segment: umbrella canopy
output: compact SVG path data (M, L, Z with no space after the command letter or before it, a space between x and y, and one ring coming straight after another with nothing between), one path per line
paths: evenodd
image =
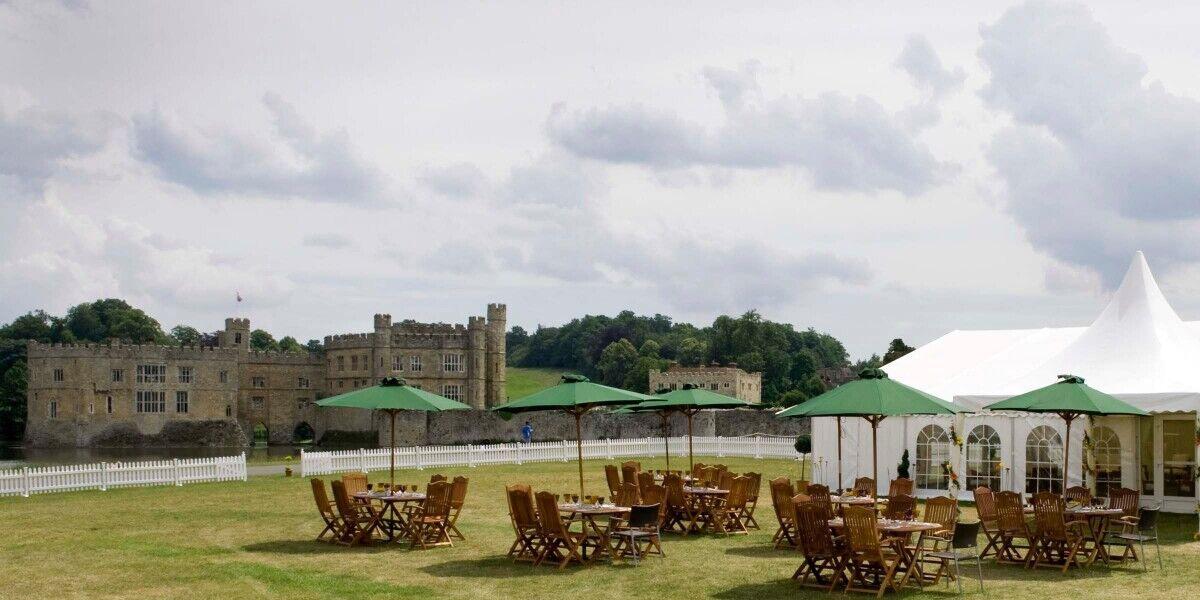
M796 417L838 417L839 489L841 485L841 417L854 416L865 418L872 425L873 447L873 475L878 487L877 431L879 422L889 416L955 414L961 411L952 404L932 395L890 379L882 369L868 368L861 371L858 380L848 382L807 401L779 412L776 416L781 418Z
M402 410L410 410L431 412L447 410L468 410L470 406L408 385L401 378L384 378L378 386L363 388L317 401L317 406L367 409L386 411L390 416L391 425L390 438L390 480L394 485L395 439L395 420L396 412Z
M1148 416L1147 412L1087 385L1083 377L1065 374L1059 376L1059 382L985 406L989 410L1008 410L1024 412L1052 413L1057 414L1066 421L1067 435L1064 445L1063 487L1065 492L1068 482L1068 477L1070 430L1072 421L1080 415L1121 415Z
M754 405L740 399L700 388L686 383L682 389L659 394L647 401L628 407L627 410L641 412L659 412L664 420L664 436L667 416L674 411L687 415L688 423L689 455L689 470L693 465L692 438L692 418L699 410L750 407Z
M517 413L542 411L563 411L574 416L577 435L577 447L579 474L580 496L584 496L581 420L582 415L593 408L608 406L617 406L635 404L652 398L652 396L599 384L592 382L582 375L564 374L559 384L492 409L503 417L508 418Z

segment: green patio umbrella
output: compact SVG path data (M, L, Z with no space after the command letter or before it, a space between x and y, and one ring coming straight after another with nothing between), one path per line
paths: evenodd
M1059 382L988 405L985 409L1058 414L1065 422L1067 435L1064 446L1063 491L1068 487L1070 433L1072 421L1080 415L1121 415L1148 416L1147 412L1091 387L1085 384L1084 378L1067 374L1058 376Z
M689 449L689 470L693 467L692 436L693 416L701 410L746 407L754 406L740 399L700 388L686 383L681 389L658 395L646 401L627 408L631 411L644 412L658 412L664 420L664 427L669 414L673 412L678 412L687 416Z
M955 414L961 411L957 407L937 397L890 379L882 369L868 368L861 371L858 380L848 382L798 405L793 406L776 414L779 418L798 417L839 417L839 423L839 489L841 485L840 417L858 416L867 420L872 427L873 476L878 487L877 431L879 423L889 416Z
M389 414L391 423L390 440L390 483L394 484L395 442L395 421L396 413L401 410L410 410L431 412L449 410L465 410L471 408L467 405L408 385L402 378L384 378L378 386L362 388L315 402L318 406L368 409L385 411Z
M564 374L559 384L492 409L503 417L508 418L517 413L543 411L562 411L574 416L577 436L577 444L580 496L584 495L581 419L583 414L594 408L608 406L618 406L638 403L651 398L651 396L595 383L580 375Z

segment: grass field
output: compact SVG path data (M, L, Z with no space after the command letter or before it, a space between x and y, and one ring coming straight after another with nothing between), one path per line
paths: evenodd
M506 394L509 399L517 399L557 384L564 371L558 369L522 368L507 367L506 372Z
M559 598L623 598L757 600L772 598L825 598L826 593L796 589L788 578L798 564L795 552L770 549L772 513L767 500L758 509L764 529L742 537L667 536L664 542L667 557L641 563L571 567L563 571L508 562L503 555L512 539L502 489L506 483L527 482L537 489L571 492L575 463L544 463L535 465L447 469L441 472L471 477L468 500L460 525L469 539L452 547L417 552L397 547L346 549L312 541L319 528L307 480L267 476L243 482L72 493L0 499L5 534L0 545L0 597L9 598L392 598ZM1164 523L1166 569L1143 574L1140 566L1094 567L1064 575L1046 569L1034 572L1011 566L985 565L987 596L1005 598L1179 598L1195 592L1200 571L1200 542L1190 542L1196 516L1176 516ZM722 459L736 471L759 470L766 477L796 475L794 463L772 460ZM588 462L589 493L603 490L602 462ZM950 598L956 595L940 587L932 592L905 591L905 598ZM398 483L424 483L432 471L398 472ZM663 468L661 464L646 461L645 468Z

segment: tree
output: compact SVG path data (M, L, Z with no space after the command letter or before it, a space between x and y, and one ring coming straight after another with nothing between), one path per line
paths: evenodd
M827 391L824 383L818 375L814 374L804 381L800 389L810 398L818 396L824 393Z
M638 351L639 355L643 357L647 357L656 359L660 357L661 345L657 342L651 339L647 339L641 346Z
M304 347L300 345L296 338L290 336L286 336L278 341L278 349L283 352L299 352L304 351Z
M853 371L856 373L868 368L879 368L883 363L882 358L877 354L873 354L867 359L860 359L853 364Z
M882 359L882 364L887 364L913 351L916 348L906 345L901 338L895 338L890 342L888 349Z
M776 403L778 406L787 407L793 406L807 401L810 397L803 389L792 389L779 396Z
M26 395L28 375L24 343L14 340L2 340L0 344L0 439L18 440L23 436L26 417Z
M184 325L177 325L171 329L170 336L178 345L185 346L196 346L201 345L203 335L196 328Z
M107 338L108 329L93 304L83 303L69 309L66 316L66 326L78 340L99 341Z
M279 351L279 344L270 333L262 329L254 329L250 335L250 348L254 350L263 351Z
M528 342L530 336L524 328L518 325L519 326L513 326L506 334L506 348L512 348L520 346Z
M666 367L667 362L658 358L646 356L640 356L636 360L632 367L628 372L621 386L624 389L641 393L649 393L649 373L653 371L659 371Z
M708 345L704 342L693 337L688 337L683 339L679 349L678 359L680 364L684 366L697 366L703 364L708 351Z
M897 476L906 479L910 477L910 463L909 452L906 448L902 454L901 460L897 467Z
M52 340L52 317L42 310L37 310L18 317L8 324L0 327L0 339L17 340L33 340L46 343L59 340Z
M316 339L310 339L305 343L305 348L308 352L318 354L323 352L323 347L322 342Z
M608 345L602 352L596 366L603 384L614 386L619 386L623 385L629 372L638 359L638 353L633 344L627 339L623 338Z

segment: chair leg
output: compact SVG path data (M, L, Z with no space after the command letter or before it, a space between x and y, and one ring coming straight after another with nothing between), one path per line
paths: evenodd
M960 564L957 554L956 553L954 558L955 576L956 579L960 596L964 594L961 575Z

